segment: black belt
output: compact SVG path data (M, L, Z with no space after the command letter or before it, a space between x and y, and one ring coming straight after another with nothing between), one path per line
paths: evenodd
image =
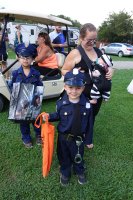
M67 133L69 134L65 134L61 133L59 135L68 141L76 140L75 141L77 140L82 141L83 141L83 136L77 136Z

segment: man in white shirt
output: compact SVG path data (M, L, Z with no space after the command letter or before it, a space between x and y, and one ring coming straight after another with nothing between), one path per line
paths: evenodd
M68 47L67 46L66 40L62 32L61 26L55 26L55 30L50 33L49 34L53 47L56 51L60 53L64 53L65 55L64 47Z

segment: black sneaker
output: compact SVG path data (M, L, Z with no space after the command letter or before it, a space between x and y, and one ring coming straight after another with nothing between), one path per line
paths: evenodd
M37 137L36 139L36 143L37 145L41 145L42 144L42 140L41 137Z
M69 178L64 176L64 175L61 174L60 177L60 182L62 186L67 186L69 182Z
M78 183L82 185L86 183L86 181L87 183L86 178L84 174L77 175L78 177Z

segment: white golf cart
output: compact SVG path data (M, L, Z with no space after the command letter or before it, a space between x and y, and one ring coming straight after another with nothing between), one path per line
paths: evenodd
M34 23L38 24L38 23L47 25L48 29L48 33L49 31L49 25L56 26L66 26L66 30L68 30L68 25L71 26L72 24L71 22L60 18L49 15L46 15L38 13L34 13L30 11L28 12L20 10L10 10L3 8L1 9L0 10L0 21L3 22L4 20L4 29L2 37L2 41L3 40L6 28L8 22L22 20L23 22ZM46 99L54 97L58 97L63 91L63 78L59 69L59 74L55 76L51 77L50 78L47 74L42 80L45 88L44 91L44 99ZM10 100L10 91L7 83L4 77L4 74L18 61L16 60L5 70L2 72L0 72L0 112L2 111L5 103L5 100ZM57 58L59 67L61 67L63 64L65 57L63 54L57 53ZM68 53L69 53L71 46L70 48L68 36L65 38L67 39L68 47Z

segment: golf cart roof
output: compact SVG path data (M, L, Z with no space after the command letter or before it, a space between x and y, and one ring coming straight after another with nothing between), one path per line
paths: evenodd
M46 15L42 13L30 11L18 10L8 9L4 8L0 8L0 21L4 21L2 20L6 17L8 21L13 20L11 21L21 20L25 21L29 23L38 23L48 25L60 26L65 25L71 25L73 24L69 21L64 19L61 19L61 18L50 15Z

